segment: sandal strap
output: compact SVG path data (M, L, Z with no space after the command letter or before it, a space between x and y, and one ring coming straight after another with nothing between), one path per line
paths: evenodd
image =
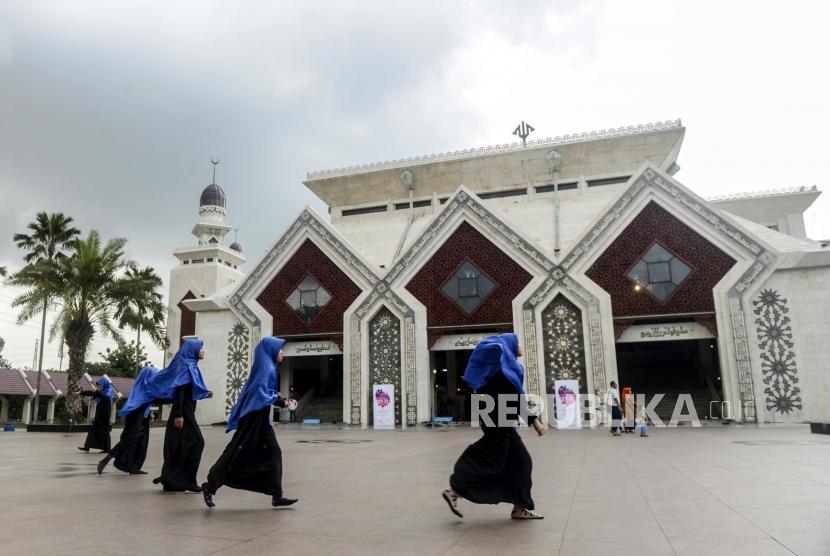
M532 511L527 509L522 509L521 511L512 513L512 517L519 519L541 519L543 516Z

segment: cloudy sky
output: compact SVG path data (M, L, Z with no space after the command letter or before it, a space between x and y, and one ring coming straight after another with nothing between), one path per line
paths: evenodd
M191 244L199 193L210 180L210 156L221 158L217 179L227 192L229 216L250 259L256 259L304 204L326 210L301 184L306 171L512 141L511 131L523 118L536 127L536 138L681 117L687 130L678 179L703 195L815 184L826 190L830 171L827 160L828 100L826 2L606 2L597 0L498 2L476 1L247 2L3 1L0 7L0 264L18 269L21 257L11 240L40 210L69 213L82 230L97 229L106 237L127 237L129 256L168 277L174 247ZM3 286L0 290L0 337L6 338L5 356L17 365L31 365L37 321L17 328L8 302L17 292ZM809 235L830 239L830 199L820 199L805 218ZM57 346L48 346L43 365L57 367ZM91 355L111 344L97 341Z

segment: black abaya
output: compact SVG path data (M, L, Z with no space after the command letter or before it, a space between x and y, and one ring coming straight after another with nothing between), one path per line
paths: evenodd
M128 414L125 419L125 425L119 441L110 452L114 460L114 466L125 473L135 474L140 472L146 457L149 439L149 417L144 417L145 406L137 409Z
M208 489L212 495L223 485L233 488L268 494L274 497L282 497L282 462L281 451L270 418L272 407L268 406L239 418L238 427L223 453L210 470L207 483Z
M204 440L195 417L196 401L192 399L192 385L188 384L177 388L173 401L172 410L167 422L163 449L164 459L161 475L154 482L160 482L166 491L200 490L196 478L204 445ZM182 429L175 428L174 420L180 417L184 419L184 425Z
M111 447L110 428L110 424L111 402L109 396L103 394L99 392L93 392L85 395L92 395L97 401L95 415L89 431L85 440L84 447L88 449L98 449L109 453Z
M483 419L480 422L484 434L482 438L467 448L456 463L450 481L451 488L462 497L474 503L487 504L509 503L524 509L534 510L534 503L531 497L531 488L532 460L515 426L486 426ZM498 425L497 409L500 405L497 396L501 394L511 394L515 396L519 393L514 385L501 373L497 373L485 386L479 389L477 393L492 396L496 401L495 408L490 415L494 425ZM518 405L518 401L506 404L515 409ZM528 420L531 425L536 417L529 414ZM511 418L514 424L516 419L514 414Z

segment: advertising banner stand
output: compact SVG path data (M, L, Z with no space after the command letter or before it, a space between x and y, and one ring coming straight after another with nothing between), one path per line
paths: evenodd
M582 425L581 421L582 415L579 392L579 380L556 380L554 384L555 389L556 407L556 422L557 428L564 429L572 428L579 429Z
M394 385L390 384L374 384L372 389L373 405L373 429L395 429L395 396Z

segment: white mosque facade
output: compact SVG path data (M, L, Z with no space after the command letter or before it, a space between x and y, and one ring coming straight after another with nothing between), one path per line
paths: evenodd
M469 420L469 392L460 377L472 346L485 335L516 331L524 348L525 392L545 396L559 379L579 380L581 393L603 393L611 380L645 394L665 393L664 412L682 392L691 394L700 417L757 423L821 421L830 418L830 342L825 341L830 318L830 248L806 237L803 213L821 193L813 186L705 200L675 179L685 128L677 121L639 126L313 173L303 183L329 206L329 218L307 208L274 234L272 247L244 273L242 248L235 243L226 247L225 193L213 183L201 195L195 246L174 250L179 263L170 276L168 335L172 347L191 335L204 339L206 355L201 367L215 398L199 402L199 420L204 423L223 422L246 377L257 341L267 334L286 338L286 361L280 372L280 392L294 391L301 401L301 414L356 425L372 425L372 385L394 385L396 423L405 428L445 415Z

